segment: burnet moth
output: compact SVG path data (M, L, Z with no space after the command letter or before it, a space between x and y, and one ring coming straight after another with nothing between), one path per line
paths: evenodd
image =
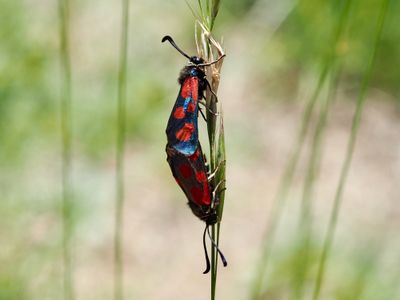
M214 64L224 57L223 55L215 61L210 63L205 63L202 58L195 56L190 57L179 48L170 36L165 36L161 42L169 41L173 47L177 49L182 55L189 59L189 63L181 71L178 80L181 87L177 98L168 122L166 132L169 145L186 155L190 155L194 153L197 147L198 137L198 125L197 121L198 117L199 105L204 98L204 92L208 86L212 90L207 80L204 67Z
M207 274L210 269L210 262L205 241L207 232L213 246L219 254L224 266L227 265L226 259L212 238L209 231L209 226L216 224L218 220L216 208L218 204L218 192L219 184L213 187L210 179L216 174L210 174L206 162L198 137L198 113L200 109L199 104L204 97L204 92L210 85L207 80L204 67L218 62L223 56L210 63L206 63L202 58L195 56L190 57L178 47L170 36L165 36L161 42L169 41L173 47L177 50L184 56L189 59L189 63L181 70L178 80L181 87L167 125L166 132L168 142L166 147L167 159L174 177L188 199L188 204L192 211L198 218L206 223L206 225L203 235L203 244L206 262L206 270L202 273Z

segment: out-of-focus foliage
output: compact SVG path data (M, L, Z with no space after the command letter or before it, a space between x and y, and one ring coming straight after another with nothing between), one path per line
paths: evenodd
M4 142L0 153L6 162L22 157L32 139L45 138L57 139L58 122L57 115L59 107L56 100L59 90L58 74L57 31L57 15L44 14L45 8L29 10L29 4L12 1L0 1L0 41L0 133ZM329 33L344 1L331 1L305 0L298 2L297 6L291 11L275 33L272 40L269 38L258 47L270 47L286 58L279 67L283 72L301 76L299 69L317 68L329 48ZM74 101L74 109L84 110L82 116L79 111L74 118L74 127L82 143L80 149L95 157L102 153L110 151L114 132L113 124L115 112L110 104L115 93L115 70L114 61L99 59L96 63L98 72L102 72L92 79L100 82L85 82L85 86L91 88L92 92L82 91L83 86L78 83L73 89ZM148 130L164 110L162 99L166 92L164 83L159 82L163 79L152 66L149 71L145 64L140 64L131 54L130 65L134 71L130 79L130 97L149 101L133 101L135 107L129 111L128 125L129 135L133 138L148 138ZM337 51L344 56L346 61L343 73L344 78L357 78L364 71L376 15L376 1L372 0L356 1L352 11L352 19L348 31L348 38L342 41ZM397 1L392 1L387 27L377 60L377 66L374 70L372 85L381 88L394 95L399 95L398 79L400 70L391 66L400 64L400 27L399 22L400 6ZM241 19L252 13L258 1L223 1L218 26L224 30L234 25L239 27ZM267 65L271 60L271 56L258 58ZM100 119L89 119L85 111L93 111L92 117ZM40 21L36 18L33 13L41 13ZM80 75L74 75L75 80L80 80ZM274 51L269 50L267 54L274 55ZM79 130L80 126L85 128L84 133ZM188 22L185 28L192 28ZM50 24L53 30L48 32ZM107 100L109 105L104 104Z
M340 9L347 0L334 1L304 0L299 2L295 9L291 12L275 34L273 41L268 38L266 46L271 43L279 45L279 51L286 59L279 68L296 73L297 68L316 67L317 71L321 63L321 58L327 55L330 45L330 34L332 26L339 17ZM347 38L343 39L336 50L338 55L345 58L345 62L342 72L343 76L351 81L359 77L365 70L372 40L371 34L376 26L377 10L377 1L371 0L356 1L351 9L351 20L347 30ZM382 42L377 59L376 67L373 72L373 79L371 85L384 89L389 93L398 96L400 91L398 81L400 74L399 68L390 67L399 64L400 58L400 22L398 16L400 12L400 4L396 1L392 1L387 20L387 29L383 34Z
M57 82L52 79L54 65L55 45L54 35L40 35L31 26L30 21L32 17L21 2L9 1L0 1L0 128L1 144L0 157L3 164L13 163L24 155L29 155L25 152L29 147L30 143L36 140L53 136L57 133L54 122L56 121L54 96L57 95L57 91L53 85Z
M20 1L0 0L0 299L14 300L59 299L62 287L60 213L60 82L58 12L54 0ZM228 192L225 204L224 220L229 224L229 209L236 208L241 211L252 204L258 207L270 191L266 183L281 175L279 170L261 184L253 185L261 173L257 168L271 157L281 157L269 150L275 142L285 138L277 128L275 136L262 137L266 123L250 123L264 120L272 101L292 99L287 107L298 109L297 89L305 82L314 82L330 46L330 33L345 0L301 0L297 1L233 0L222 1L215 27L215 34L224 36L227 58L222 71L221 87L223 104L232 114L225 114L228 164L227 168ZM132 27L129 44L127 126L127 171L128 205L138 205L131 212L149 210L145 217L128 218L127 237L134 239L131 246L139 251L126 254L134 266L139 260L138 252L152 253L143 244L157 248L157 259L174 244L177 235L169 236L172 228L187 227L177 221L186 212L183 199L169 182L170 175L164 160L165 124L178 91L177 76L186 60L170 47L160 43L163 34L170 34L185 51L195 54L193 17L183 1L154 0L139 2L132 0ZM95 266L88 268L92 275L113 273L103 257L110 257L109 236L113 176L116 126L116 92L120 6L114 1L72 1L71 16L73 185L76 244L92 243L94 250L88 254L81 250L79 263L84 266L95 261ZM343 244L344 251L333 254L333 268L329 284L329 292L336 299L356 299L357 288L367 291L365 299L379 299L378 292L386 290L387 299L395 299L396 291L386 273L379 269L379 250L359 256L359 252L367 247L354 242L352 252ZM358 88L369 54L377 17L378 0L357 0L352 7L347 33L337 50L344 62L341 72L341 86L352 95ZM389 12L370 86L400 103L400 1L391 1ZM269 296L278 299L286 295L297 251L286 240L275 267ZM93 287L84 280L80 288L97 292L91 299L109 299L107 292ZM139 266L153 274L167 277L168 266L161 270L153 263ZM253 168L250 178L242 178L242 173L234 173L234 162ZM286 109L275 119L290 119L294 110ZM156 198L157 208L146 208L151 197ZM238 286L243 287L248 275L238 272L241 282ZM232 253L245 243L231 244ZM236 219L253 220L251 215L242 215ZM230 186L229 181L239 177L237 186ZM78 272L82 279L92 277L83 271ZM164 236L170 238L162 243L156 239ZM134 278L140 287L142 278ZM355 97L343 97L344 102Z

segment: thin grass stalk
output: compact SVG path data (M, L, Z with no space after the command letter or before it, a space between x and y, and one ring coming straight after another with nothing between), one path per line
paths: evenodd
M218 112L217 105L217 98L208 90L206 100L208 109L207 114L207 126L209 134L210 150L211 170L215 170L217 168L218 164L225 160L225 147L216 147L217 117L209 111ZM213 246L211 249L211 299L214 300L216 296L216 287L218 264L218 254ZM217 224L212 226L212 230L211 232L213 240L219 245L219 235L223 209L224 197L224 190L219 195L219 203L217 212L218 212L219 221ZM219 72L222 65L220 65L214 70L212 65L207 74L211 74L210 79L211 86L215 94L218 90L219 82ZM225 180L225 167L222 167L213 180L213 186L216 186L221 180ZM221 118L220 133L222 132L219 142L224 144L222 117ZM218 160L217 157L223 157L222 160ZM225 189L225 183L220 187ZM207 46L211 49L211 45ZM211 61L213 58L211 55ZM216 73L215 70L219 70Z
M219 163L226 161L225 138L224 134L223 117L222 111L220 108L220 115L219 134L217 152L217 156L216 161ZM218 197L219 203L217 213L219 217L220 222L213 226L213 232L214 236L217 246L219 246L219 242L221 223L223 213L225 196L225 190L222 190L219 194L219 199ZM216 287L217 274L218 266L218 255L216 252L214 255L214 268L211 269L212 273L211 289L212 293L212 299L215 299ZM225 180L226 174L225 162L220 168L216 175L216 181L217 183ZM223 184L221 188L225 188L225 184Z
M338 76L339 72L334 68L329 82L328 93L325 101L323 101L321 111L318 118L312 142L312 146L309 156L309 160L306 172L306 177L304 183L302 198L302 204L299 227L300 231L299 235L300 239L300 247L302 255L299 255L299 265L296 265L297 267L298 278L296 278L294 292L294 299L303 299L304 293L304 285L308 274L310 261L310 246L312 239L312 200L315 183L319 173L323 142L323 138L331 105L335 98L338 81Z
M217 157L222 157L225 161L225 146L216 148L217 118L211 111L218 112L217 100L214 94L208 90L206 100L208 109L207 114L207 128L209 133L211 170L215 170L221 161L217 160ZM216 288L218 264L218 254L214 247L212 247L211 252L211 299L214 300L216 296ZM219 193L219 203L217 212L218 212L219 221L216 225L212 225L212 237L218 247L219 241L220 226L222 218L224 195L224 191ZM211 66L206 74L210 74L210 83L214 93L217 93L219 84L219 73L222 66L222 62L218 66ZM216 186L221 180L225 180L225 171L224 167L217 174L213 180L213 186ZM221 119L221 124L219 130L223 132L222 116ZM207 46L210 50L212 46L210 42ZM225 189L225 183L220 187ZM213 56L210 56L210 60L213 60ZM220 141L224 144L224 140ZM223 134L221 139L224 139Z
M322 88L324 82L327 75L328 68L326 65L321 73L316 87L312 96L310 97L303 115L299 133L297 137L296 143L289 160L279 185L277 194L273 202L273 205L270 216L270 221L264 234L263 238L262 253L250 291L250 300L257 300L263 288L263 284L275 238L276 231L289 191L301 152L311 121L311 115Z
M323 64L317 84L312 95L307 103L300 126L295 145L291 153L283 175L279 185L277 193L273 201L273 207L272 207L268 224L262 239L263 241L261 253L261 258L258 264L250 290L250 300L257 300L262 290L270 257L275 239L275 235L286 201L297 165L311 122L311 116L314 110L316 102L319 96L330 69L335 60L337 46L343 31L345 23L348 18L349 11L351 6L352 0L348 0L343 6L339 20L332 33L332 46L323 61Z
M218 14L221 0L213 0L211 5L210 6L210 32L211 32L214 26L216 18Z
M211 112L207 111L207 127L209 135L210 151L210 162L211 170L215 170L218 163L216 159L216 143L215 139L216 133L216 116L211 113ZM213 246L211 249L211 299L215 299L216 291L217 272L218 266L218 256L217 252ZM217 112L217 100L215 96L210 92L212 91L207 91L207 107L213 112ZM219 225L212 225L211 236L218 246L219 244L219 232L216 227ZM218 88L219 80L217 83L212 76L209 76L212 89L216 93ZM218 177L217 175L213 180L213 186L216 186L218 183L217 179ZM212 75L212 66L207 73ZM211 45L207 45L208 49L211 49ZM223 215L219 215L219 219L220 221Z
M198 0L198 4L202 19L201 19L203 23L206 23L205 18L204 11L202 3L202 0Z
M339 180L336 191L332 210L326 235L324 240L322 253L319 262L317 275L312 299L315 300L319 299L321 288L323 282L325 271L326 262L331 248L342 201L342 197L351 163L357 138L361 118L365 101L365 97L367 92L372 72L376 55L380 41L389 4L389 0L383 0L377 23L377 29L375 34L373 47L361 85L358 97L357 98L356 109L353 117L350 136L348 142L345 158L342 167Z
M209 158L211 171L215 170L217 164L216 159L215 145L216 125L217 118L212 112L217 112L217 100L211 91L207 87L206 94L206 105L207 109L206 113L207 121L207 129L210 153ZM203 24L208 19L206 15L202 21L197 21L195 28L196 43L199 55L209 61L213 61L212 45L209 38L211 34L207 28L207 24ZM211 255L210 259L211 263L211 299L215 300L216 290L217 267L218 261L217 252L214 247L211 247ZM205 68L208 82L209 82L215 94L218 90L219 80L217 82L213 76L214 72L218 72L217 66L210 66ZM219 241L214 224L211 228L211 236L218 246ZM216 184L216 175L211 181L214 187ZM197 23L200 27L201 33L199 37L197 30Z
M299 227L300 247L299 264L296 269L297 277L295 281L294 293L296 299L302 299L304 295L304 287L309 270L310 258L310 246L312 239L312 199L315 182L319 172L320 164L322 141L327 119L331 105L335 97L339 74L340 64L337 60L337 55L336 51L332 53L332 72L331 79L329 83L328 94L326 99L322 104L321 111L318 118L314 135L312 141L312 145L303 188L303 192L301 201L300 222ZM345 5L339 23L337 34L337 41L343 40L344 29L349 17L351 5L351 1L347 1L347 5Z
M62 157L62 205L63 239L63 260L64 272L63 281L64 299L71 300L75 299L74 294L71 242L73 229L72 219L72 210L73 206L71 176L71 156L72 151L71 142L72 138L71 111L71 71L69 33L69 0L58 0L59 26L60 50L61 74L62 78L61 97L61 113Z
M114 251L114 300L121 300L124 298L123 279L123 212L125 199L124 176L124 157L125 147L126 125L126 101L127 61L128 38L129 18L129 0L122 0L121 36L120 43L120 52L118 78L117 107L117 121L116 156L116 192L115 215Z
M223 60L220 60L219 62L206 68L207 79L211 86L212 92L208 88L206 92L206 104L207 128L210 152L210 163L211 171L214 171L221 162L225 160L225 146L222 114L220 117L220 124L217 128L217 117L215 113L218 113L217 99L215 95L218 90L220 79L220 73L222 66ZM215 19L218 14L220 4L220 0L206 0L204 5L201 0L198 0L199 8L202 19L196 22L195 31L196 43L199 55L203 57L208 61L212 61L224 54L221 46L211 35L211 31L214 25ZM211 299L215 300L216 294L216 288L218 264L218 254L213 246L211 249ZM219 240L220 226L222 218L224 198L224 189L219 194L219 204L217 208L219 222L211 227L211 235L213 240L219 245ZM212 180L212 186L216 186L221 180L225 182L225 165L223 165ZM197 25L200 27L201 33L199 37ZM219 132L218 143L216 142L217 132ZM225 189L225 183L220 187Z

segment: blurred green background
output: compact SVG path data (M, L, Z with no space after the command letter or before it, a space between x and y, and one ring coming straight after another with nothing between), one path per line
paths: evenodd
M314 192L310 270L305 280L304 299L308 299L315 279L316 267L350 130L351 120L361 80L371 54L381 0L355 0L351 6L345 35L336 46L331 43L331 33L337 24L344 1L301 0L297 1L227 0L222 3L215 27L215 37L222 37L227 55L222 72L219 98L224 110L227 150L227 190L221 236L221 246L230 263L228 267L219 271L217 299L247 299L259 256L264 230L268 223L273 199L290 152L293 147L305 104L315 88L324 58L333 46L342 63L335 99L329 111L327 128L324 134L321 167ZM38 0L0 1L0 300L62 299L61 141L60 106L62 80L59 57L59 21L56 1ZM125 282L127 299L209 299L209 277L200 274L204 265L201 240L202 224L191 215L183 195L174 182L165 159L165 126L179 87L176 79L186 60L170 47L161 43L162 36L169 33L186 52L195 53L193 17L184 1L133 1L130 12L131 23L129 37L126 173L125 242ZM400 299L400 242L398 234L400 215L398 184L400 177L400 2L391 1L375 62L351 171L346 186L341 213L320 299ZM121 7L118 1L71 1L70 28L72 71L72 108L73 272L77 299L110 299L112 292L117 73L118 68ZM296 292L299 250L297 243L300 201L309 148L307 143L280 223L269 269L266 292L259 299L299 299ZM318 114L318 109L311 117L312 123ZM324 86L321 99L328 94Z

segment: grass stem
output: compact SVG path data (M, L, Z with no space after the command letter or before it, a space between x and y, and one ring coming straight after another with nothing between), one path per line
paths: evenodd
M332 245L333 240L338 217L341 205L343 193L351 163L362 114L365 101L365 98L373 68L375 58L380 41L389 2L389 0L383 0L377 25L377 30L375 34L373 47L361 85L358 97L351 127L351 131L348 143L345 157L335 195L333 207L330 218L327 231L323 245L322 253L319 262L317 275L312 299L315 300L319 299L322 284L324 278L326 262Z
M207 79L211 86L212 93L208 88L206 92L207 118L207 128L210 152L210 162L211 172L217 168L218 164L225 160L225 147L223 125L223 119L220 115L220 122L217 127L217 115L214 113L218 111L217 99L215 95L217 93L220 80L219 74L224 60L220 60L219 62L211 66L206 67L206 71ZM212 61L224 53L219 43L215 41L211 35L211 32L214 25L215 19L219 12L220 0L205 0L204 5L202 0L198 0L199 13L194 15L201 16L201 20L197 20L195 24L195 32L197 49L199 54L208 61ZM222 217L224 198L224 192L225 184L222 185L223 190L218 193L219 202L217 209L219 222L211 227L211 235L217 246L219 245L220 224ZM216 288L218 264L218 254L213 246L211 249L211 300L216 300ZM212 186L216 186L221 181L225 182L225 165L220 169L212 180ZM200 25L201 38L199 38L196 25ZM217 53L217 57L214 57L214 49ZM216 139L217 132L219 132L219 137Z
M250 291L250 300L257 300L262 291L265 278L278 224L281 217L292 182L294 174L311 122L311 116L314 110L316 103L329 72L336 58L336 48L344 28L345 20L347 20L352 0L348 0L343 6L339 20L332 33L332 39L331 46L327 54L324 58L321 71L314 91L307 104L304 112L296 142L287 164L278 188L278 191L274 200L270 215L270 220L264 234L260 260L257 267Z
M300 155L309 127L312 113L317 99L319 95L326 77L328 68L325 66L321 73L316 87L313 94L310 98L304 111L299 133L296 142L295 146L291 154L280 183L277 194L273 202L273 206L271 211L269 224L264 234L261 258L257 268L250 292L250 300L257 300L263 288L263 284L269 261L275 237L276 230L284 207L289 190Z
M327 99L321 103L322 105L317 122L312 141L312 144L303 188L300 218L299 231L300 242L299 240L300 250L296 265L294 285L294 299L303 299L304 293L304 287L309 270L311 261L311 244L313 240L312 221L312 200L315 183L318 177L322 152L322 146L325 129L331 105L335 97L338 83L338 72L334 66L329 83Z
M124 158L126 127L126 92L127 70L128 31L129 23L129 0L122 0L122 9L120 51L118 78L117 111L117 128L116 151L116 186L115 221L114 246L114 300L120 300L124 299L123 280L123 211L125 198L124 183Z
M62 209L63 231L63 254L64 276L63 283L64 295L64 299L69 300L74 300L74 294L71 246L72 230L73 226L72 221L72 209L71 176L71 142L72 138L71 119L71 71L69 33L69 0L58 0L59 24L60 46L60 55L62 79L61 96L61 119L62 149Z

